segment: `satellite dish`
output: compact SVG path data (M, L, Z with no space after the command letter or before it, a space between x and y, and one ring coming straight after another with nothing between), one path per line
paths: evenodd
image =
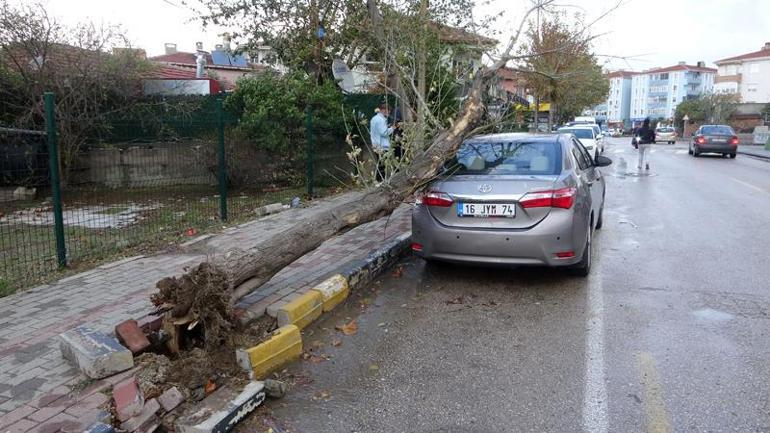
M335 80L342 90L347 93L352 93L357 88L353 74L345 62L341 59L335 58L332 64L332 70Z

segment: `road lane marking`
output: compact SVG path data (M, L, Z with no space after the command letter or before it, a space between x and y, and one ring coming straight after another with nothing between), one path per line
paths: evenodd
M595 260L592 274L588 277L587 298L587 304L588 308L586 325L585 376L583 410L583 428L586 433L606 433L608 429L608 412L607 393L605 377L604 348L603 299L601 276L600 262Z
M675 154L679 155L688 154L688 151L686 150L677 150L676 149Z
M646 352L640 352L638 356L641 379L643 386L643 403L646 420L646 433L670 433L672 430L669 421L669 417L663 396L663 389L659 373L654 359L650 353Z
M752 184L748 183L732 177L730 177L730 179L738 183L748 187L762 193L768 193L765 190Z

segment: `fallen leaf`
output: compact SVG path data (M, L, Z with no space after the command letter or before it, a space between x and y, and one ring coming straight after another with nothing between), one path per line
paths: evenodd
M338 347L342 345L342 341L337 339L333 340L332 339L331 345L335 347Z
M206 384L204 390L205 388L205 392L207 396L208 395L215 391L217 387L215 382L210 379L209 379Z
M352 321L344 325L339 325L335 328L340 331L345 335L349 335L347 336L353 335L357 333L358 327L356 320L352 320Z
M384 322L380 322L382 323L378 323L377 327L378 325L378 327L382 327L386 326L386 323Z
M370 364L369 369L371 371L379 371L380 367L378 365L373 363L374 364Z
M185 231L185 235L189 237L194 236L197 234L197 230L194 228L189 228Z
M400 278L402 275L404 270L403 266L400 266L396 268L392 274L393 277Z

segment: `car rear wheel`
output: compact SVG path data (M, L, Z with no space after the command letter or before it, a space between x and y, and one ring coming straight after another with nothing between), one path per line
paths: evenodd
M732 153L728 156L732 159L735 159L737 155L735 154L737 153Z
M589 225L588 232L586 242L584 249L583 255L580 262L574 265L571 270L574 275L582 277L586 277L589 275L591 267L592 255L592 229Z
M698 157L700 154L700 152L696 144L694 147L693 145L693 153L692 153L694 157Z
M693 155L693 151L691 146L688 146L688 154Z

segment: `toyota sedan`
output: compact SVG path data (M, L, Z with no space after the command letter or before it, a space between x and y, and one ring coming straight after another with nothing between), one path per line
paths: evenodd
M605 191L605 181L599 167L610 165L612 161L601 155L594 159L574 135L496 134L472 138L463 143L452 160L445 165L442 175L418 195L412 218L412 248L417 255L429 260L495 265L539 265L571 267L577 275L586 276L590 271L593 230L601 228Z

